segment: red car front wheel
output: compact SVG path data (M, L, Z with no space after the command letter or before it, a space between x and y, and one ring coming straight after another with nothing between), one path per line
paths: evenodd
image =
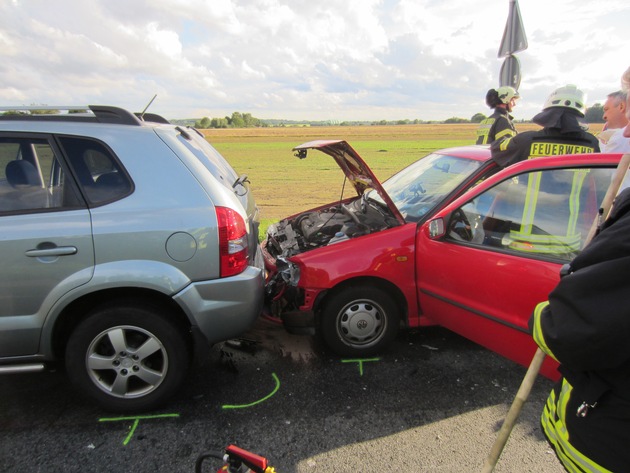
M390 296L379 288L367 286L355 286L346 288L331 296L326 302L323 308L320 329L322 337L331 350L342 356L365 356L377 353L394 340L398 332L399 326L398 308Z

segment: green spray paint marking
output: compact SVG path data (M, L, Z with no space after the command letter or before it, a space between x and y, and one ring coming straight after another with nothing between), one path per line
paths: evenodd
M258 404L263 402L270 398L279 390L280 384L279 379L275 373L272 373L272 377L274 378L276 385L274 389L266 396L258 400L248 404L236 405L223 405L222 408L225 409L237 409L251 407Z
M359 370L360 376L363 376L363 363L366 362L371 362L380 361L380 358L369 358L367 359L342 359L341 362L344 363L355 363L355 362L359 364Z
M138 425L140 420L153 419L168 418L179 417L179 414L158 414L160 415L137 416L129 417L107 418L100 418L98 422L108 422L127 421L131 420L134 421L132 425L131 429L129 433L123 442L123 445L127 445L131 439Z

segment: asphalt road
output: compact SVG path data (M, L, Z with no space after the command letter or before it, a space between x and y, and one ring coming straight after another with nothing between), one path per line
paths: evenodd
M185 386L169 404L158 411L125 417L100 410L72 390L63 372L6 375L0 379L0 472L193 472L196 458L205 451L220 451L231 443L267 457L278 473L307 472L479 472L526 370L444 329L434 328L402 333L394 347L378 357L362 360L340 359L328 353L314 338L288 335L281 328L263 320L246 336L253 343L218 345L196 362ZM537 419L552 383L539 377L495 470L497 472L564 472L542 436ZM216 472L222 462L205 460L203 472Z

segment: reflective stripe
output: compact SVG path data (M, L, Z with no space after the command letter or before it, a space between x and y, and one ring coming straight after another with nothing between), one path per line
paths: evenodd
M525 204L521 221L520 232L517 233L528 235L532 233L532 229L534 218L540 187L540 183L542 176L542 172L534 172L529 175L526 196Z
M488 144L489 133L495 121L495 118L486 118L480 122L480 125L477 130L477 144Z
M556 400L556 389L552 390L548 398L541 417L541 424L546 435L549 441L553 446L560 461L569 472L582 473L612 473L611 471L604 468L584 455L571 445L566 425L567 406L571 397L572 391L572 386L563 378L560 392ZM570 412L569 415L575 415Z
M571 190L568 201L569 209L569 216L565 235L541 235L532 233L534 227L535 215L539 197L542 172L534 172L529 175L524 209L519 231L510 231L511 240L509 247L515 250L532 253L555 254L572 254L580 251L582 244L582 235L576 231L580 210L580 195L584 180L590 171L589 169L573 170Z
M502 151L505 151L509 145L509 144L514 136L511 136L511 137L504 140L500 142L500 147L498 148Z
M588 168L574 171L572 186L569 202L570 215L567 230L567 237L570 234L575 234L580 208L580 195L583 183L590 171Z
M512 137L516 135L516 133L514 130L507 128L503 130L495 135L495 140L498 140L504 137L508 136L512 136Z
M543 309L549 305L549 301L545 301L538 304L535 308L533 314L533 325L532 336L535 342L541 349L544 352L549 356L551 356L554 360L558 361L552 352L547 345L545 340L541 325L541 317Z
M533 253L556 254L556 255L565 254L573 254L579 252L582 242L581 234L576 234L564 236L552 235L546 235L530 234L518 232L511 232L510 235L511 240L508 248L524 252Z

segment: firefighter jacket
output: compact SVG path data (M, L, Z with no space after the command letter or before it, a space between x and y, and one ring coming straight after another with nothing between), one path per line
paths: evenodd
M571 263L569 274L563 277L549 296L549 300L538 305L529 321L534 340L544 352L559 361L562 378L550 394L541 417L541 424L547 438L567 470L573 472L629 472L630 467L630 306L628 299L630 292L630 190L625 190L617 199L610 217L605 223L601 232Z
M509 246L520 251L543 254L562 255L571 258L579 252L583 236L576 227L580 212L579 204L584 180L588 174L588 170L576 170L573 175L570 192L563 191L572 198L563 210L562 220L566 227L552 234L538 232L534 224L538 208L545 210L544 205L550 205L540 196L551 196L562 191L551 175L543 176L543 173L534 173L518 178L526 187L526 205L519 228L511 229ZM563 107L552 107L535 116L534 121L545 128L539 131L530 131L496 141L491 144L492 159L502 168L520 161L543 156L599 152L599 142L595 136L584 131L578 120L580 116L577 111Z
M480 122L480 126L477 130L477 139L476 144L489 144L495 141L507 137L515 136L517 133L512 122L513 118L504 107L496 107L492 115Z
M600 151L599 142L595 136L585 131L579 122L577 112L563 107L556 107L543 111L534 117L534 122L544 127L539 131L528 131L513 136L509 136L491 143L492 159L502 168L523 160L544 156L567 154L591 153Z

